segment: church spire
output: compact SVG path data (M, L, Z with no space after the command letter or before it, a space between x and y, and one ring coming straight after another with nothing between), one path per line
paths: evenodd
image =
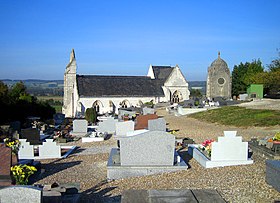
M220 60L220 51L218 51L218 57Z
M75 58L75 53L73 48L70 55L70 61L69 62L73 61Z

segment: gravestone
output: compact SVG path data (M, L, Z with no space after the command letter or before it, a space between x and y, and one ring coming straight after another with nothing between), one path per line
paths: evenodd
M118 112L118 119L119 121L123 119L121 118L125 115L129 115L127 116L131 119L134 114L135 116L136 112L134 111L129 111L120 109Z
M175 136L171 134L161 131L137 130L126 134L128 136L119 137L119 142L120 144L119 149L115 148L112 148L110 154L107 165L107 179L118 179L130 177L141 176L163 173L179 171L180 170L187 170L188 166L186 163L175 150ZM143 133L138 134L139 131Z
M143 115L154 114L155 113L155 109L147 107L144 107L143 110Z
M72 134L79 137L85 136L87 133L88 124L87 120L83 119L77 119L73 121L73 130Z
M224 131L224 137L218 137L218 142L213 142L212 145L211 160L214 161L221 161L226 160L231 161L247 161L248 157L248 142L242 142L242 137L240 136L236 136L236 131Z
M242 142L242 137L240 136L236 136L236 131L224 131L224 137L218 137L218 142L212 142L211 158L210 159L203 154L198 148L198 145L194 145L190 144L188 149L188 153L202 165L203 167L208 168L229 166L238 165L252 164L253 162L254 161L249 158L248 157L248 142Z
M40 158L44 159L49 158L61 158L61 147L59 144L58 146L56 142L53 142L53 139L46 139L46 142L43 142L43 145L40 145L39 148L39 154Z
M174 135L161 131L149 131L147 132L136 136L124 137L120 138L120 158L122 166L173 166L174 162L175 139Z
M40 133L38 129L34 128L28 128L26 129L22 129L21 132L22 136L21 134L22 139L27 139L27 142L30 142L31 145L41 145L42 143L42 141L40 139Z
M184 100L183 108L184 107L194 107L194 100L192 99L188 99L190 100Z
M107 132L109 134L114 134L116 130L116 124L118 121L119 120L112 118L114 117L108 117L107 119L102 122L99 122L99 124L97 128L97 131L100 132Z
M158 119L158 116L155 114L150 114L146 115L140 115L136 118L135 125L135 130L144 129L148 129L148 120L157 119Z
M157 118L159 119L148 120L148 130L153 131L164 131L165 133L166 129L166 122L164 118Z
M55 125L59 125L63 124L63 123L65 119L65 114L59 113L57 113L53 115L54 123Z
M279 193L280 191L280 160L266 160L266 182L270 185L274 187Z
M11 187L7 187L0 189L0 202L3 203L41 203L43 202L42 197L42 189L37 187L31 186L9 186Z
M5 144L1 143L0 144L0 161L1 165L0 170L0 186L7 186L11 185L10 168L12 164L11 161L11 148L5 146ZM1 199L0 201L1 203Z
M134 130L134 122L132 121L127 121L123 122L117 122L116 125L116 135L119 136L127 136L125 135L129 132L133 132Z
M31 143L26 141L28 140L24 139L19 139L20 143L21 143L19 149L18 155L19 159L34 159L34 146L29 144Z

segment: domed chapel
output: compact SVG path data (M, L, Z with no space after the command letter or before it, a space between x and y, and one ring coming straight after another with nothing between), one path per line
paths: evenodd
M218 58L212 62L208 70L206 93L207 98L211 99L217 97L222 97L226 99L230 99L231 97L231 80L230 71L227 64L220 56L220 52L218 52Z

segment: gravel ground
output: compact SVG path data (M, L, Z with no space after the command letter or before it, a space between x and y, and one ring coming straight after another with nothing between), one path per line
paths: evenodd
M280 194L273 188L265 182L265 159L253 153L254 164L250 165L224 167L209 169L202 168L193 158L189 162L191 168L186 171L175 172L141 177L135 177L107 182L106 177L107 173L106 166L109 154L110 148L116 146L116 141L112 138L103 142L89 143L81 143L81 141L74 143L69 143L79 146L78 150L67 158L59 160L41 160L42 166L46 171L36 183L39 184L51 184L55 182L61 183L78 182L81 184L82 197L81 202L120 202L121 195L122 191L130 189L216 189L227 202L272 202L275 200L280 200ZM190 137L194 139L196 143L200 143L206 139L213 139L217 140L217 137L222 135L224 130L237 130L239 135L243 137L243 140L247 141L254 137L261 138L273 135L280 130L280 126L268 127L261 127L239 128L201 122L186 116L177 117L167 114L165 110L158 110L158 115L164 116L168 124L168 129L179 129L176 135L177 138ZM267 101L266 108L278 106L279 110L279 101L277 105L271 105Z

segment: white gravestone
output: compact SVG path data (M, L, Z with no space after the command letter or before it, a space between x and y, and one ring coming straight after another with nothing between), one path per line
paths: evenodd
M102 121L104 122L99 122L99 126L98 124L97 131L100 132L106 132L110 134L114 134L116 130L116 124L118 121L119 120L112 118L114 117L108 117L108 119L104 120Z
M74 120L73 123L73 133L85 133L86 135L87 131L87 128L88 124L87 120L82 119L80 120Z
M125 135L129 132L133 132L134 130L134 121L127 121L123 122L117 122L116 125L116 136L127 136Z
M248 158L248 142L242 142L242 137L240 136L236 136L237 131L224 131L224 137L218 137L218 142L213 142L212 145L211 157L211 161L225 161L223 160L230 161L238 161L238 160L242 161L246 161Z
M148 120L148 130L153 131L164 131L165 133L166 129L166 122L164 118L157 118L159 119Z
M196 160L204 167L207 168L220 167L237 165L241 165L252 164L253 162L254 161L249 158L248 157L248 142L242 142L242 137L238 136L236 136L236 131L224 131L224 137L218 137L218 142L212 142L211 158L210 159L204 156L204 154L198 149L198 145L193 144L189 145L189 147L188 151L193 157Z
M174 135L161 131L150 131L134 136L124 137L120 138L120 156L121 166L173 166L174 162L175 139Z
M27 142L27 139L19 139L20 143L20 146L18 154L18 158L21 159L34 159L34 145L30 145L30 142Z
M156 111L152 108L144 107L143 110L143 115L154 114L155 112Z
M39 148L39 156L44 159L47 158L61 158L61 147L59 144L58 146L56 142L53 142L53 139L46 139L46 142L43 142L43 145L40 145Z

